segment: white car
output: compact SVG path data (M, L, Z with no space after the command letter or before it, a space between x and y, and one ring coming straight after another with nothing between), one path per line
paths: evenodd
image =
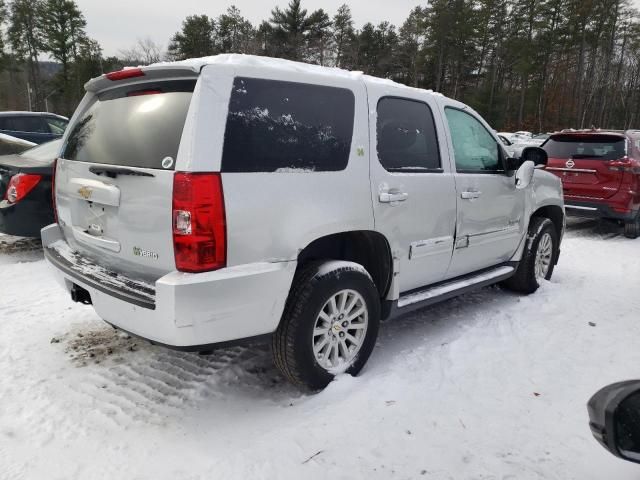
M58 222L41 230L46 258L74 301L90 304L107 323L161 345L199 352L238 341L271 340L276 366L293 382L314 389L323 388L338 372L359 373L374 348L380 321L497 281L523 293L533 293L544 279L550 278L559 255L565 219L560 179L534 167L534 162L509 159L488 124L468 106L438 94L355 73L275 59L237 55L220 56L123 70L87 82L87 93L70 122L55 175L55 208ZM524 157L545 164L545 151L531 149Z

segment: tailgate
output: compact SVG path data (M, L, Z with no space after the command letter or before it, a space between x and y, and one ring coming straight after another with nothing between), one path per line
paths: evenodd
M57 168L56 181L56 199L59 222L67 241L73 249L112 271L151 281L175 269L172 229L172 198L174 167L189 106L196 80L180 80L137 83L98 94L78 117L72 126Z
M557 175L562 181L565 195L598 199L605 199L614 195L620 188L623 176L616 168L611 168L611 163L624 158L626 154L626 142L624 136L599 134L565 134L551 137L543 147L549 156L547 170Z

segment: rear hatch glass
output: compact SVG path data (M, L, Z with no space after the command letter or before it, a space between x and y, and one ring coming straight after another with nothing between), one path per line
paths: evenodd
M187 114L195 85L194 81L147 82L104 92L87 108L72 126L59 162L56 180L56 196L59 219L68 242L77 251L97 261L100 265L135 278L153 280L176 268L173 253L171 210L172 205L173 171Z
M542 146L549 156L547 169L561 178L565 195L589 198L607 198L615 194L619 189L622 179L622 174L610 168L610 161L622 159L626 154L626 141L624 137L619 135L591 134L585 135L576 134L554 135Z
M112 91L99 95L97 100L75 124L68 138L63 157L68 160L156 169L173 169L175 162L163 161L168 157L175 160L194 86L194 81L182 81L146 85Z

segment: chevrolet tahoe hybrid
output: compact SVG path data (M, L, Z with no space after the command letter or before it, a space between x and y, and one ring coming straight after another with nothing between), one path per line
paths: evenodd
M220 56L127 69L102 76L86 83L86 95L70 122L55 173L55 223L42 230L45 255L61 283L75 301L91 304L101 318L118 328L170 348L199 351L244 340L269 339L276 365L289 380L312 389L322 388L338 373L358 374L368 359L376 342L380 320L496 282L523 293L532 293L552 274L559 255L564 226L564 211L560 179L536 167L545 163L547 154L535 148L526 150L522 160L508 158L496 134L478 114L465 105L436 93L346 71L266 58L237 55Z

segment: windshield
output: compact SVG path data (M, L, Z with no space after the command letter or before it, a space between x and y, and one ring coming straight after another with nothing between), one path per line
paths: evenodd
M625 138L617 136L596 135L589 136L556 136L551 138L542 146L550 158L596 159L611 160L619 159L625 156Z
M27 158L46 161L47 160L53 160L58 154L61 148L62 142L60 139L48 142L35 147L21 153L20 156Z
M196 81L176 81L144 84L137 85L100 94L97 99L83 114L73 126L68 138L62 157L68 160L105 164L158 169L173 169L194 87Z

